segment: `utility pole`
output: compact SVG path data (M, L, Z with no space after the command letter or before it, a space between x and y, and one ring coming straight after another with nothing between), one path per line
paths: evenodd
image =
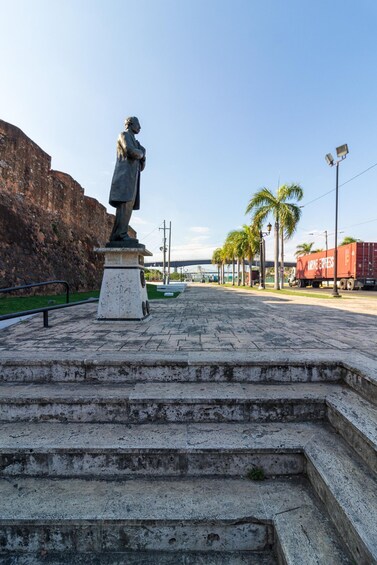
M170 284L170 270L171 248L171 220L169 223L169 228L166 227L166 220L163 221L163 227L158 229L163 231L163 245L160 249L163 253L163 284ZM167 229L169 232L169 243L167 249L166 240L166 233ZM168 255L167 270L166 267L166 253L168 250Z
M169 223L169 236L168 255L168 273L167 282L169 285L170 281L170 267L171 249L171 220Z
M163 224L163 228L159 228L159 230L163 230L163 246L159 248L163 253L163 284L166 284L166 222L164 219Z
M329 285L329 283L327 271L328 267L327 263L328 251L328 232L329 231L325 230L325 239L326 257L326 270L327 288Z

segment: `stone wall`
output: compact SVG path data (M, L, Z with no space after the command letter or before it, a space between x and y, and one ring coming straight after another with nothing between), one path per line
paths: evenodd
M73 289L84 290L99 288L102 276L102 257L93 252L93 248L103 246L108 240L113 222L114 216L107 213L106 208L95 199L85 196L83 188L68 174L51 169L51 157L23 133L19 128L0 120L0 287L11 286L54 279L63 279L68 281ZM135 231L130 230L130 235L136 237Z

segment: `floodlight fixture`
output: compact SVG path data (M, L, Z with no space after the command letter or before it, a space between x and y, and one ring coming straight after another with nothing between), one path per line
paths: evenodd
M338 158L344 159L349 152L347 143L336 148Z
M337 286L338 279L337 275L338 253L337 245L338 225L338 198L339 176L339 163L346 157L349 152L347 143L336 148L337 156L338 161L334 161L333 157L330 153L326 154L325 158L328 165L336 167L336 185L335 208L335 237L334 260L334 278L333 291L332 293L333 297L340 297ZM327 239L327 231L326 233L326 241Z
M331 153L327 153L329 154L326 154L325 158L328 165L332 166L334 163L334 159Z

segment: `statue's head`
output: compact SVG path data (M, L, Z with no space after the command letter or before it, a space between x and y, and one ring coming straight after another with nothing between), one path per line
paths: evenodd
M139 121L137 117L127 117L125 121L125 125L126 129L130 129L134 132L132 133L139 133L141 129L141 127Z

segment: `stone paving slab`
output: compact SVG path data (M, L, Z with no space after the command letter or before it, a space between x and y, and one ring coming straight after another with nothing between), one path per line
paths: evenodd
M377 333L375 329L377 310L377 298L353 295L338 299L311 298L229 288L211 285L191 285L184 294L173 300L152 301L152 316L141 322L105 322L96 320L96 304L78 306L75 310L58 311L50 314L50 328L42 328L42 314L0 330L0 353L9 351L28 352L84 352L88 355L97 352L109 355L116 353L126 354L140 352L144 354L211 353L217 354L234 353L250 354L264 351L290 354L303 351L317 355L321 351L342 353L361 352L377 360Z

